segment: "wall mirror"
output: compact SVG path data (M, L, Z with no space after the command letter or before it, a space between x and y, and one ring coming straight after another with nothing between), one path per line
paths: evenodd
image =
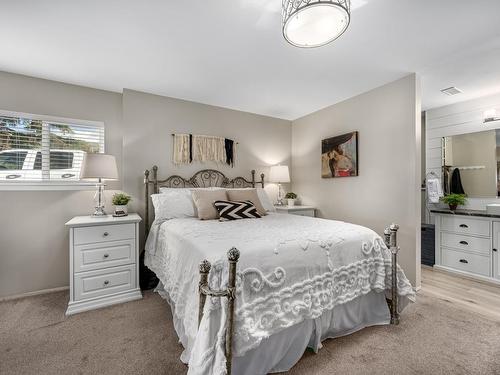
M500 171L500 129L494 129L485 131L451 136L442 138L442 148L443 152L442 157L443 188L446 193L465 193L469 197L488 198L500 196L500 185L499 181Z

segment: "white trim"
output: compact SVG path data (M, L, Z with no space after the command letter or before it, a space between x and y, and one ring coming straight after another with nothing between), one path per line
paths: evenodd
M0 182L0 191L47 191L70 190L95 190L96 182L88 182L78 181L70 182L52 181L54 182L46 181L25 181L21 182Z
M444 266L434 265L434 269L441 272L453 274L458 275L464 278L483 283L498 286L500 285L500 280L497 280L491 277L474 274L468 272L455 269Z
M29 297L46 294L64 291L69 289L69 286L65 286L61 287L54 288L48 289L46 289L30 292L14 295L0 298L0 302L2 302L19 299L22 298Z
M142 299L142 294L140 288L135 289L115 294L110 296L108 295L93 299L89 300L79 301L71 301L68 303L68 307L65 314L67 315L71 315L82 312L92 310L117 304L130 301Z
M40 115L28 113L19 112L3 110L0 109L0 116L26 118L34 120L44 121L52 123L63 123L67 125L76 125L98 127L103 127L105 126L104 122L100 121L86 120L76 119L60 117L44 115Z

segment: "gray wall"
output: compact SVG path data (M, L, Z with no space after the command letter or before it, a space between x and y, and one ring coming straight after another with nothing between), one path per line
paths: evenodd
M251 169L257 170L257 177L261 173L268 174L269 166L279 163L289 164L291 155L291 122L283 120L165 97L124 89L123 98L123 150L125 170L124 185L133 198L132 208L143 215L144 209L143 171L155 164L159 166L159 179L174 174L179 174L184 177L188 177L200 169L213 168L220 170L229 177L243 176L249 179ZM171 163L172 147L171 133L188 133L223 136L237 141L237 156L234 169L226 165L206 164L195 164L190 166L176 167Z
M171 132L187 132L225 136L239 141L235 168L220 167L230 177L241 175L250 177L250 169L268 173L268 166L277 163L290 163L291 137L291 123L287 121L231 110L126 90L121 94L108 92L12 74L0 72L0 109L78 119L101 121L105 122L106 152L116 156L120 171L120 181L110 184L109 189L123 189L134 197L132 209L143 210L142 171L154 164L160 165L160 176L177 173L187 177L196 170L216 166L204 165L176 168L171 163ZM34 191L14 192L0 191L0 298L47 289L67 286L69 282L68 232L63 224L72 217L89 213L92 207L93 191ZM112 192L108 190L106 206L111 209L110 199Z
M418 280L417 268L419 255L417 228L419 207L418 190L420 175L417 122L419 118L418 86L415 77L411 76L292 122L128 90L120 94L0 72L0 109L104 122L106 127L106 152L116 155L122 180L111 185L110 189L123 189L134 197L132 208L142 213L144 206L142 176L143 170L157 163L160 169L160 177L176 173L187 177L200 168L218 167L214 165L200 165L178 168L171 164L171 132L187 132L226 136L239 142L235 168L219 166L228 176L249 176L251 168L267 174L269 165L280 163L292 165L293 188L300 196L303 202L318 205L320 216L351 221L368 226L380 232L388 222L394 220L401 224L402 262L412 283ZM92 206L93 191L38 191L16 192L0 191L0 298L68 285L68 232L63 224L73 216L88 213ZM320 178L320 139L352 130L360 130L360 177L329 180ZM270 186L271 193L275 193L275 186ZM108 190L107 206L111 195Z
M384 228L393 221L401 226L399 233L399 242L401 246L400 261L408 277L414 286L420 286L420 222L421 208L420 203L421 147L420 142L421 130L420 89L418 79L414 74L404 78L293 121L292 128L292 176L293 188L305 204L312 204L319 208L320 217L346 221L364 225L382 234ZM321 139L350 132L355 130L359 131L359 177L321 179Z
M72 217L91 212L93 201L93 191L0 191L0 297L65 286L69 285L68 272L68 232L63 224ZM0 72L0 109L13 111L105 122L106 152L115 155L120 169L121 164L122 146L121 118L122 114L122 98L119 94L7 73ZM121 183L113 183L110 188L121 188Z

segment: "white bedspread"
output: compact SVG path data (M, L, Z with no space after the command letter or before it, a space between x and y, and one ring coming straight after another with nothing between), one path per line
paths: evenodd
M240 356L259 345L261 340L307 319L317 318L324 312L372 291L381 292L390 288L391 256L382 239L373 231L365 227L337 221L283 214L271 214L259 219L250 219L225 222L203 221L193 218L175 219L160 223L154 223L146 245L146 265L155 272L161 281L168 296L175 305L175 316L183 323L181 340L186 350L181 359L189 364L189 374L224 373L224 338L225 308L221 308L221 303L225 305L225 299L208 298L199 332L197 327L199 264L205 258L213 264L208 283L213 288L224 288L227 281L227 251L235 245L241 253L238 265L237 292L235 317L234 356ZM414 300L414 290L400 269L398 275L399 292L404 306L406 299Z

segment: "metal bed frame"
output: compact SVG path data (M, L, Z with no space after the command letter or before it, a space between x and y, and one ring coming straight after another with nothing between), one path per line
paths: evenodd
M153 166L150 173L148 169L144 173L145 197L146 201L145 214L145 232L147 237L150 227L149 211L150 201L150 194L159 192L160 187L177 188L223 187L230 188L238 188L255 187L257 183L264 187L264 174L260 174L260 181L255 181L255 170L251 170L251 181L239 176L230 180L220 171L212 169L200 170L191 177L186 179L178 175L173 175L163 180L158 180L158 166ZM212 290L208 284L208 277L211 267L209 260L203 260L199 266L200 279L199 284L199 300L198 325L202 322L203 312L207 296L228 299L228 309L225 338L225 351L227 374L231 375L232 351L232 345L234 325L234 313L236 293L236 285L237 265L240 255L239 250L234 247L227 252L229 265L228 276L228 285L226 289L220 290ZM384 241L392 256L391 271L391 298L386 298L391 317L390 324L399 325L397 272L397 256L399 249L397 242L397 232L400 227L396 224L392 224L384 230ZM152 184L152 191L149 190Z

